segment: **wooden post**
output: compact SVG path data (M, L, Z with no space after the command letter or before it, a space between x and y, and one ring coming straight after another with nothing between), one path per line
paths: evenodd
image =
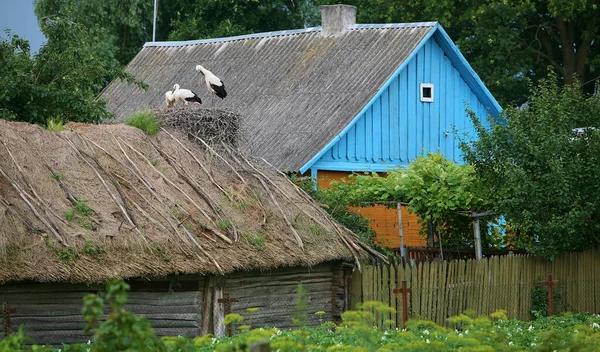
M3 337L5 338L10 335L12 334L11 315L12 314L16 313L16 309L10 307L9 303L7 302L3 302L2 306L3 328Z
M547 286L548 290L548 312L549 316L553 316L554 314L553 290L553 286L554 286L558 284L558 280L553 280L552 278L552 274L549 273L546 281L540 282L541 285Z
M479 218L476 213L475 215L474 213L473 227L474 233L474 241L476 260L481 260L482 258L482 248L481 244L480 227L480 223Z
M204 291L202 313L202 319L200 332L200 336L207 335L210 331L210 326L212 314L212 298L213 294L212 290L214 283L214 276L205 276L204 281Z
M406 328L406 322L408 319L408 295L406 295L412 291L412 290L406 287L406 280L402 280L402 288L400 289L394 289L393 292L396 297L398 296L398 293L402 293L402 297L403 317L403 328Z
M403 226L401 203L397 203L398 219L399 228L400 246L400 255L404 262L406 259L406 249L404 245Z
M231 314L231 303L233 302L237 302L237 298L231 298L230 299L229 294L225 293L222 298L218 299L217 302L223 304L224 306L224 316ZM231 323L226 326L226 336L231 337L233 334L232 327Z

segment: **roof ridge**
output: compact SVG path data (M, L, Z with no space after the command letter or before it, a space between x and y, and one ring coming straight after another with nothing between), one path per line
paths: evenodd
M319 26L302 29L288 30L265 32L228 37L182 41L145 42L144 47L184 46L191 45L206 44L242 40L256 38L263 38L299 34L321 31L322 27ZM429 27L435 27L438 22L416 22L412 23L400 23L378 24L355 24L350 30L371 29L395 29L406 28Z

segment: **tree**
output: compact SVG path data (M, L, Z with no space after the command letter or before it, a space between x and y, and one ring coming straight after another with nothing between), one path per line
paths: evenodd
M381 203L393 207L398 203L408 203L408 210L420 216L424 224L432 219L436 235L442 238L443 246L462 247L473 245L473 236L471 212L487 210L490 205L487 199L482 185L475 176L473 167L466 165L457 165L443 157L442 153L430 154L419 157L406 169L399 168L388 171L386 176L380 176L375 173L364 175L352 174L347 181L332 182L332 189L322 191L327 192L341 204L358 205ZM500 245L502 239L498 236L486 236L482 239L483 245L488 247ZM427 226L422 227L422 234L427 234Z
M115 77L134 82L133 77L124 72L115 57L111 46L92 36L79 24L60 17L45 18L43 28L48 41L35 57L31 58L28 41L8 32L8 39L0 41L0 112L3 118L41 124L45 124L48 119L62 121L97 122L112 116L105 108L105 103L95 97L109 80Z
M497 120L490 118L490 130L484 128L478 118L471 115L479 139L471 144L461 143L466 160L474 167L478 176L486 186L494 209L505 216L513 234L513 242L533 253L552 258L559 253L582 250L600 245L600 185L597 181L600 173L600 99L588 96L581 92L578 82L560 88L559 79L554 72L536 88L531 88L532 95L527 106L521 110L514 108L506 109Z
M343 1L358 6L358 21L364 23L438 21L455 41L467 59L494 95L503 105L515 103L519 105L525 102L527 97L526 81L531 79L534 83L547 75L546 67L550 65L566 84L571 84L576 76L586 92L591 92L594 85L588 82L598 77L600 70L600 29L600 5L594 0L578 0L574 1L554 0L453 0L433 1L421 0L391 1L369 0ZM336 0L319 0L319 4L341 2Z
M85 28L86 32L100 41L111 46L115 56L122 65L127 64L139 51L144 43L152 39L153 1L143 0L88 0L84 1L74 0L35 0L35 11L41 28L44 33L47 26L46 18L60 17L79 24Z
M186 40L223 37L267 31L303 28L307 25L311 25L317 22L317 9L310 0L197 0L192 4L186 0L171 0L163 15L167 14L167 19L163 18L163 22L169 21L170 30L168 34L169 40Z

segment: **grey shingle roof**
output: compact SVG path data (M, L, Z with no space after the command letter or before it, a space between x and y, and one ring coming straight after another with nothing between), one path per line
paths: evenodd
M148 43L127 67L127 71L149 84L151 88L146 92L120 81L113 81L101 95L108 102L107 107L117 115L118 120L123 120L128 114L146 107L164 107L164 93L176 83L197 93L203 100L205 106L210 106L210 97L201 74L195 71L195 66L200 63L223 80L229 94L225 100L216 102L215 107L232 109L243 115L241 130L243 139L241 147L256 156L262 157L283 171L297 171L333 139L360 111L431 30L435 28L436 23L424 23L385 25L355 25L351 30L334 37L322 37L319 27L304 30L275 32L236 37L185 42Z

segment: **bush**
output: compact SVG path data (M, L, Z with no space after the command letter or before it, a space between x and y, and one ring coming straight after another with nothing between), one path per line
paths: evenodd
M138 128L150 135L158 133L160 125L160 121L153 111L149 109L145 110L139 111L131 115L125 120L125 124Z

